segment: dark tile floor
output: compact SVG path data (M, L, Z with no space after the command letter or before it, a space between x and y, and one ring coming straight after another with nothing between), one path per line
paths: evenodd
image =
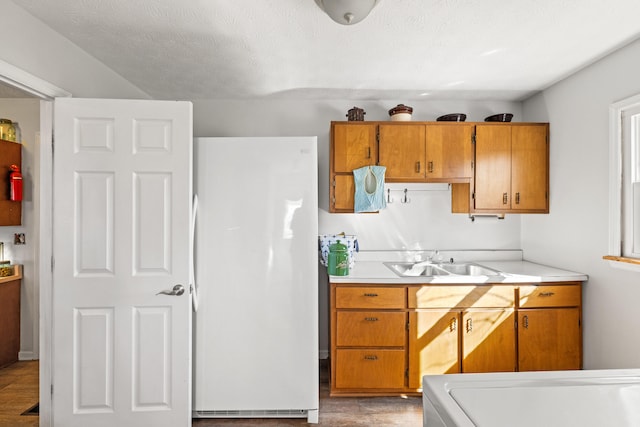
M422 426L422 399L416 396L404 397L329 397L328 369L324 360L321 362L320 383L320 398L319 421L318 426L345 427L357 426L376 427L394 426L411 427ZM193 419L193 427L221 427L225 426L244 427L258 426L262 427L313 426L305 421L307 419Z

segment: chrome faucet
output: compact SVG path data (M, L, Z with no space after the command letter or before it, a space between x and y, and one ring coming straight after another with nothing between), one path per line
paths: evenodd
M430 256L428 256L428 261L431 263L441 263L442 261L442 256L439 252L438 250L434 250Z

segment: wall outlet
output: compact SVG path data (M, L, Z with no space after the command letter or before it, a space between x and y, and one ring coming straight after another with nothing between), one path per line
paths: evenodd
M14 244L17 245L22 245L26 244L26 240L25 235L24 233L15 233L14 236Z

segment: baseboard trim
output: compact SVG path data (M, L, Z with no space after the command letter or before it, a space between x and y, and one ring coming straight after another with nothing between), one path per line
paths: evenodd
M32 351L20 351L18 354L18 359L21 361L36 360L37 358L34 352Z

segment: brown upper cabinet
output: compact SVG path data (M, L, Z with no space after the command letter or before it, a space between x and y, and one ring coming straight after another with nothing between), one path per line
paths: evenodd
M330 212L354 212L354 183L353 170L362 167L376 164L378 157L376 135L377 127L375 123L369 122L346 123L342 122L331 122L330 151Z
M11 201L9 194L9 179L10 167L13 163L21 168L21 153L22 145L11 141L0 140L0 226L8 226L21 225L22 207L22 203L18 201Z
M474 125L457 123L387 123L379 125L379 159L378 164L386 167L386 182L449 182L468 181L472 176L472 142Z
M452 184L452 213L549 213L549 181L548 176L549 148L548 141L549 123L402 122L382 122L332 122L330 141L330 212L353 212L354 190L353 170L370 165L386 166L385 182L444 182Z
M355 124L332 123L332 130L333 148L332 159L334 162L334 172L339 173L347 173L352 174L353 170L362 167L376 164L378 158L377 153L376 132L376 128L375 124L367 123L362 123Z
M548 143L548 123L539 124L481 125L476 126L474 194L472 198L474 212L520 213L549 213L548 192L549 188L548 171L549 148Z
M390 123L388 124L380 124L378 129L379 133L379 160L378 164L386 167L385 181L392 182L400 182L407 181L411 182L424 180L426 165L426 152L425 125L413 123Z

